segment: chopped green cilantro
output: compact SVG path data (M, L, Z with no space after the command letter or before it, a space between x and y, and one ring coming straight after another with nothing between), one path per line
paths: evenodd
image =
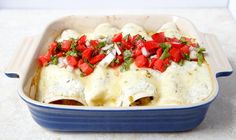
M183 66L184 62L184 60L182 58L178 64L181 66Z
M128 34L124 36L124 39L127 41L130 36L130 34Z
M204 54L203 53L205 52L205 48L198 48L197 52L198 64L200 67L203 62L204 60Z
M198 63L199 66L201 66L202 62L203 64L204 58L203 53L197 53Z
M163 50L168 49L172 48L171 47L171 44L167 43L161 43L160 46Z
M129 70L131 63L133 62L132 57L132 52L129 50L125 50L124 53L124 62L121 66L120 71L123 72Z
M58 57L56 56L52 56L51 58L51 62L49 63L56 65L58 64Z
M168 52L171 47L171 45L167 43L162 43L161 42L160 47L164 50L161 56L160 55L160 59L164 59L169 57L170 56L169 52Z
M66 56L73 56L77 57L79 55L76 53L79 53L75 50L72 51L71 49L70 51L66 52Z
M106 42L105 41L103 42L99 42L99 44L95 47L99 48L103 48L102 47L106 46Z

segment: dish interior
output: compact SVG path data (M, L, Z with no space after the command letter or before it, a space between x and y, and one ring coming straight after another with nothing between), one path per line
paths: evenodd
M155 31L161 27L164 24L168 22L174 22L178 27L184 34L188 34L197 39L199 44L207 49L207 47L201 36L195 28L190 22L185 19L173 16L160 15L160 16L154 15L156 16L71 16L60 19L53 22L48 26L42 35L38 44L36 50L32 50L33 55L34 54L30 64L25 75L21 78L22 82L23 93L22 97L29 101L39 105L47 106L75 108L77 107L72 106L62 105L52 105L44 104L34 100L36 96L37 82L38 81L37 76L35 76L38 72L38 68L36 62L37 57L41 54L46 52L48 47L49 43L53 42L61 33L64 29L70 29L86 33L87 32L92 32L96 26L102 23L109 23L119 28L120 28L127 23L131 22L141 26L148 32ZM211 96L206 100L196 104L189 105L171 106L166 107L164 106L160 107L152 106L146 108L168 108L189 107L194 106L202 104L207 103L213 100L217 94L218 88L217 82L215 77L212 72L213 90ZM103 107L81 107L84 108L105 108ZM206 61L207 61L209 56L206 56ZM211 72L211 70L210 63L209 68Z

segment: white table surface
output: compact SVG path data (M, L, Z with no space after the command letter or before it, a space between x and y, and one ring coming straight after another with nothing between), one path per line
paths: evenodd
M80 12L82 11L42 10L0 10L0 139L54 139L112 139L162 139L212 139L222 139L226 140L231 139L236 139L236 88L236 74L234 73L229 77L223 78L219 78L220 94L210 107L205 119L200 126L193 130L188 132L176 133L66 133L52 132L42 128L33 121L26 105L19 97L16 92L17 88L18 80L7 78L3 73L5 66L8 64L11 57L15 52L18 45L24 37L40 33L50 21L58 17L65 15L82 13L86 13L86 11ZM201 31L215 34L221 42L222 46L234 69L236 68L236 23L227 9L221 9L216 8L212 9L159 9L154 12L157 13L174 14L189 18L197 27ZM151 13L152 11L147 11Z

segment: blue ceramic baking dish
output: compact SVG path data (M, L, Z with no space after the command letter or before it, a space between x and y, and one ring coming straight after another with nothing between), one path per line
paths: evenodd
M232 68L224 54L215 36L198 32L191 22L184 18L175 16L165 15L112 15L108 16L70 16L61 18L48 25L42 35L40 36L29 37L24 40L20 48L17 52L17 55L6 69L5 73L8 77L15 78L20 78L18 89L19 96L26 102L34 120L41 126L50 130L57 131L76 131L99 132L164 132L185 131L190 130L198 126L204 119L210 104L216 97L218 93L218 88L217 77L228 76L232 73ZM94 29L95 26L106 21L119 27L126 23L131 22L141 25L147 30L149 31L158 29L161 25L167 22L175 22L180 29L186 33L190 34L199 40L201 45L205 47L207 51L206 60L209 65L209 68L212 74L213 89L212 94L209 99L197 104L187 105L155 107L122 107L118 108L102 107L71 106L63 105L44 104L34 100L37 89L37 67L36 58L42 53L46 51L48 44L56 38L61 32L63 30L68 28L77 30L83 32L88 32ZM22 67L21 62L25 62Z

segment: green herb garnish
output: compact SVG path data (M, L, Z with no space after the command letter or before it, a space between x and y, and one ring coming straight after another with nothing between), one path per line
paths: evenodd
M183 54L184 59L186 60L190 60L190 55L188 54Z
M71 47L73 51L76 50L77 42L77 40L72 38L70 39L72 40Z
M163 50L168 49L172 48L171 47L171 44L167 43L161 43L160 46Z
M187 42L185 37L181 37L180 40L181 43L184 44L188 44L188 42Z
M198 62L197 62L200 67L202 63L203 63L204 59L203 53L197 53Z
M124 53L124 60L128 59L132 57L132 52L129 50L125 50Z
M200 67L203 62L204 60L204 54L203 53L205 52L205 48L198 48L196 56L197 56L198 60L198 64Z
M61 51L61 47L62 43L61 42L57 42L57 46L56 51L59 52Z
M197 52L199 53L203 53L205 50L206 52L205 48L198 48Z
M77 57L79 55L76 53L79 53L75 50L71 50L67 52L66 51L66 56L73 56Z
M103 42L99 42L99 44L95 47L97 48L101 48L105 46L106 46L106 42L105 41Z
M51 62L49 63L56 65L58 64L58 57L56 56L51 56Z
M128 40L130 36L130 34L128 34L124 36L125 41L129 41Z
M120 70L122 72L129 70L131 63L133 62L132 57L132 52L129 50L125 50L124 53L124 63L121 65Z
M184 60L182 58L178 64L181 66L183 66L184 62Z
M161 56L160 55L160 59L164 59L169 57L170 56L169 52L168 52L171 47L171 45L167 43L162 43L161 42L160 47L164 50Z
M115 62L117 64L119 64L119 59L115 59L114 63Z

